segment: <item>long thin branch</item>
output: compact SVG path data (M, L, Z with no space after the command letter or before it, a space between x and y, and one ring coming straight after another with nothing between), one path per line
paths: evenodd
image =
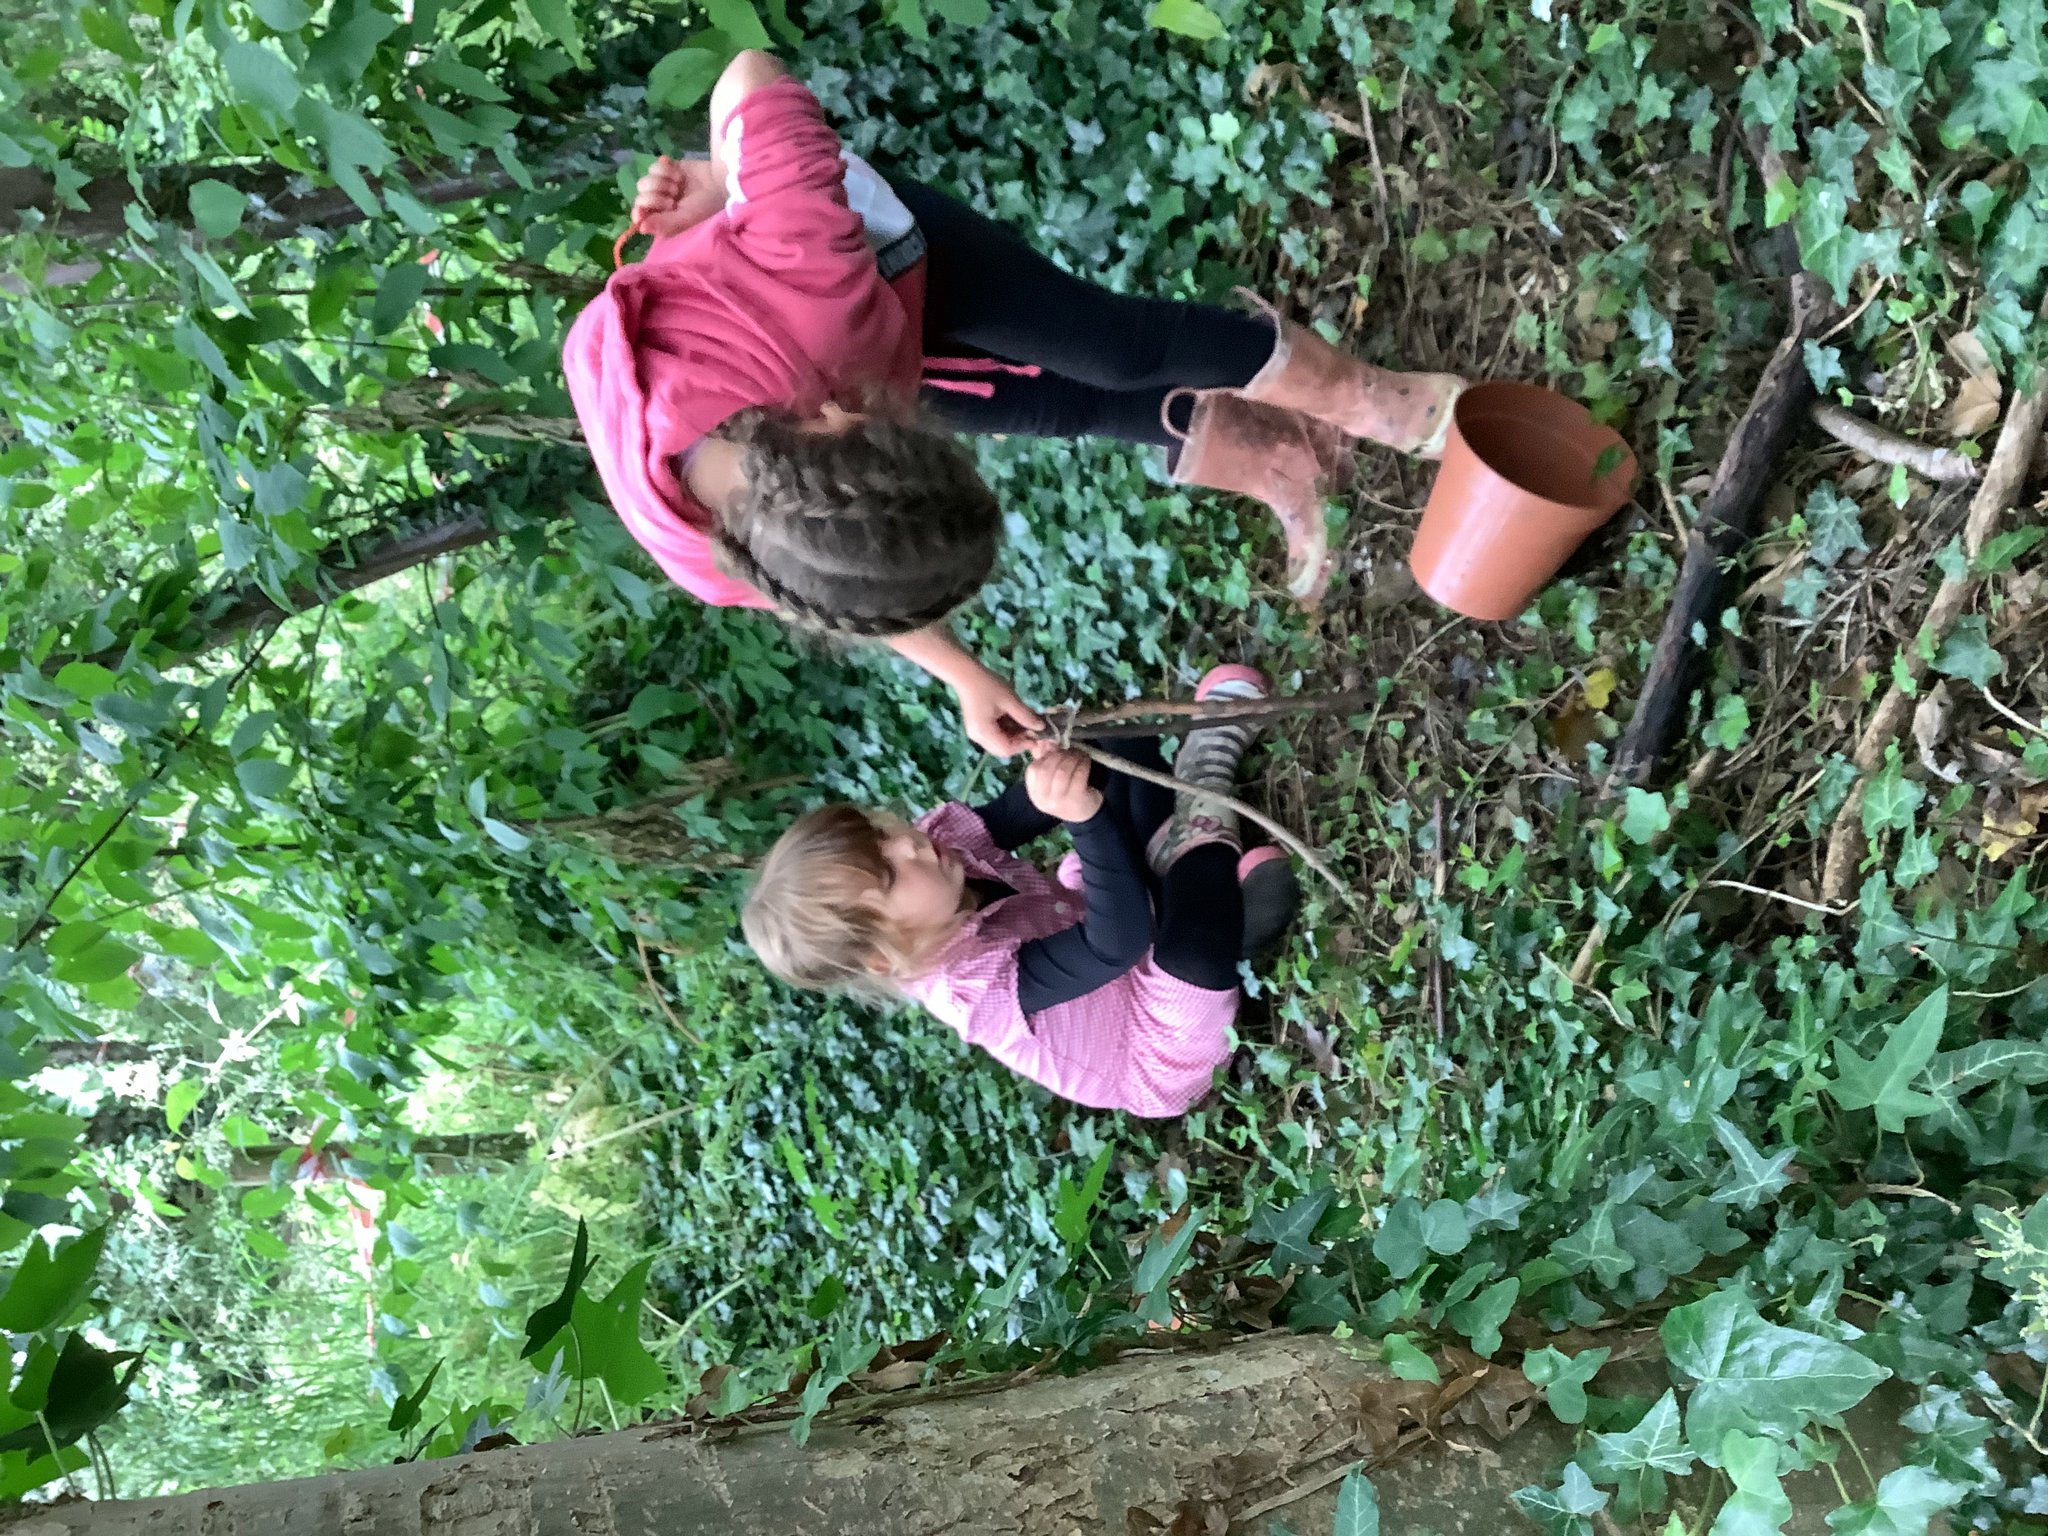
M1357 905L1360 898L1316 853L1286 827L1235 797L1192 784L1170 775L1139 766L1078 741L1073 747L1107 769L1220 805L1257 824L1297 855L1349 904Z
M1812 406L1810 416L1814 423L1835 440L1876 462L1903 466L1932 481L1943 483L1965 483L1978 479L1982 466L1957 452L1915 440L1868 421L1833 402L1821 401Z
M1178 734L1202 726L1229 723L1263 722L1302 713L1353 714L1371 706L1373 699L1361 691L1317 695L1309 694L1276 699L1219 699L1199 701L1138 699L1117 706L1074 713L1061 735L1069 741L1100 740L1138 736Z
M1899 662L1907 677L1892 684L1858 740L1852 759L1860 776L1832 824L1823 869L1822 900L1839 904L1847 894L1865 848L1861 816L1868 780L1900 734L1912 710L1918 684L1943 638L1974 598L1984 578L1974 567L1980 552L2023 489L2048 416L2048 368L2038 372L2034 387L2015 401L1969 508L1963 542L1969 562L1961 576L1945 577L1937 589L1915 643L1902 649Z

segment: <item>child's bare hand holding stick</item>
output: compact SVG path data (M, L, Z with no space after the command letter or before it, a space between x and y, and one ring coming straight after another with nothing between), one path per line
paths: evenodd
M1025 771L1026 790L1031 803L1040 811L1065 823L1079 824L1091 820L1103 805L1103 794L1090 783L1091 759L1083 752L1040 741L1031 747L1033 759Z

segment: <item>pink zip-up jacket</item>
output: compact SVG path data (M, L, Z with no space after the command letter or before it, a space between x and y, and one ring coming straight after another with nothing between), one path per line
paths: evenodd
M883 277L875 246L915 232L899 200L864 162L843 152L814 95L796 79L782 78L747 95L716 129L718 155L729 171L726 209L679 235L657 240L644 263L617 272L572 326L563 355L569 390L610 500L630 532L672 580L710 605L770 607L766 598L716 568L707 535L711 519L678 476L678 458L740 410L768 405L810 415L829 401L856 402L876 383L913 393L920 378L924 266L920 252L892 282Z
M1199 988L1160 969L1150 952L1125 974L1091 992L1027 1017L1018 999L1018 952L1024 944L1071 928L1084 917L1083 892L1064 877L1056 879L996 846L981 818L966 805L947 803L918 820L919 828L959 857L973 875L1001 881L1017 893L970 915L925 973L904 982L904 990L963 1038L1009 1068L1076 1104L1158 1118L1182 1115L1209 1093L1215 1069L1227 1060L1240 991Z

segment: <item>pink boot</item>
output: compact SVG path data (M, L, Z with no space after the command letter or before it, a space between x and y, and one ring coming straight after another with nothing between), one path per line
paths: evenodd
M1452 374L1395 372L1371 365L1331 345L1313 331L1281 317L1270 304L1246 294L1275 323L1275 348L1264 368L1239 392L1247 399L1305 414L1346 433L1430 460L1440 459L1450 427L1452 408L1467 382Z
M1275 514L1287 542L1287 592L1307 606L1318 603L1328 585L1330 562L1323 505L1326 493L1348 482L1352 465L1350 446L1333 426L1298 412L1260 404L1230 390L1186 390L1168 397L1167 406L1184 393L1194 400L1185 434L1166 424L1182 440L1170 456L1170 471L1176 483L1234 492L1259 500Z

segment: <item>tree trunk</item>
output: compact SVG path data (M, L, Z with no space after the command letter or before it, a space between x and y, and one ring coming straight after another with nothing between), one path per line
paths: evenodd
M79 1039L37 1041L34 1049L42 1055L47 1065L73 1065L106 1062L137 1062L150 1059L154 1052L152 1047L134 1042L109 1039Z
M416 1169L427 1176L442 1177L476 1172L482 1164L515 1164L525 1161L534 1146L530 1138L517 1132L412 1137L412 1157ZM261 1187L271 1183L273 1166L282 1158L296 1158L304 1152L302 1145L256 1145L236 1152L227 1171L230 1187ZM353 1155L347 1146L328 1144L317 1157L324 1176ZM380 1148L373 1153L381 1160L388 1155Z
M536 467L530 460L391 510L386 533L367 539L357 536L337 541L319 554L316 580L289 593L293 604L288 610L252 583L229 591L226 604L195 632L158 638L158 665L205 654L252 629L268 628L295 614L451 553L493 542L502 534L493 522L500 509L558 506L590 475L589 461L579 454ZM135 641L134 637L82 659L116 668ZM53 672L69 659L58 655L47 664Z
M329 1477L148 1500L41 1506L12 1529L12 1536L630 1536L657 1531L702 1536L1121 1536L1125 1531L1205 1529L1371 1453L1379 1398L1434 1398L1426 1384L1393 1382L1325 1336L1266 1336L1209 1352L1160 1351L1068 1378L1032 1379L974 1395L873 1395L830 1409L799 1448L780 1422L714 1431L679 1423L427 1462L379 1466Z
M126 208L138 202L154 218L183 225L189 217L187 198L191 184L218 179L261 201L254 222L281 234L303 227L336 230L366 221L364 211L338 187L293 188L305 178L276 164L176 164L155 169L147 175L141 193L124 174L95 178L78 190L83 209L60 205L50 176L36 168L0 168L0 234L11 233L19 214L33 210L47 216L47 231L84 244L105 246L126 237ZM443 205L468 201L506 191L517 183L495 160L466 173L443 161L402 170L371 184L399 183L422 204ZM586 142L554 156L539 169L542 180L584 168L604 151Z

